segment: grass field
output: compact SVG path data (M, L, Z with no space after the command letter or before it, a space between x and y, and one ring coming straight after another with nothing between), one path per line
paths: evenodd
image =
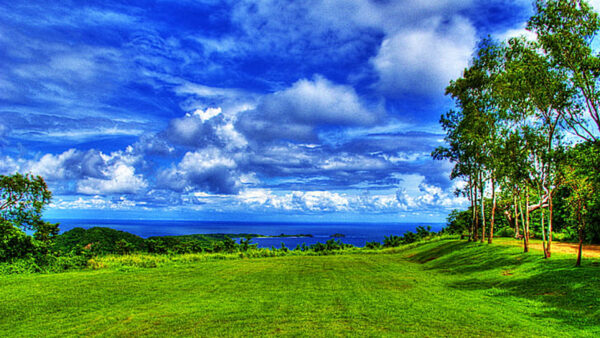
M40 336L107 335L111 336L164 335L236 336L263 335L322 336L342 335L371 336L600 336L600 267L597 259L585 260L583 268L574 268L574 256L558 253L550 260L544 260L537 253L522 254L520 248L504 245L491 245L445 240L420 244L409 248L375 253L358 253L330 256L293 256L253 259L211 260L202 262L174 264L151 268L106 269L53 274L0 276L0 336Z

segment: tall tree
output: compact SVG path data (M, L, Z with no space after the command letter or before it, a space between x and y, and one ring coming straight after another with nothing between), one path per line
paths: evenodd
M440 147L433 154L435 158L445 158L455 163L452 179L460 176L467 177L469 191L468 195L471 202L473 213L472 239L477 240L479 232L478 226L480 221L481 241L485 241L486 233L486 226L485 203L487 182L490 181L493 189L492 195L495 197L495 172L497 152L495 150L498 139L497 116L497 104L493 93L495 79L500 68L501 47L488 38L480 43L478 52L472 61L472 65L464 71L462 77L451 82L446 91L456 102L458 108L442 116L441 123L447 134L446 140L449 144L450 148ZM494 197L492 211L495 212L495 199Z
M566 76L563 72L552 67L549 57L543 54L538 43L527 41L523 38L513 38L506 49L504 67L499 93L499 100L503 100L507 113L507 121L512 121L512 132L518 134L523 138L527 152L527 175L524 183L526 196L537 197L537 202L530 203L526 197L526 204L524 227L528 227L530 213L537 210L543 214L543 209L549 207L556 182L557 161L556 152L560 145L561 135L559 126L565 119L566 112L572 105L572 90L566 85ZM549 211L550 218L547 223L548 231L542 226L543 238L544 256L549 257L551 252L552 222L552 210ZM525 229L524 236L525 251L528 241L529 229Z

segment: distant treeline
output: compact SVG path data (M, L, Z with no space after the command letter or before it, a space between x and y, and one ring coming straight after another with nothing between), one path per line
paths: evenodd
M154 236L146 239L127 232L104 227L95 227L88 229L77 227L54 237L51 246L51 251L58 255L85 255L92 256L97 255L118 254L122 255L136 253L175 254L198 253L241 252L258 248L257 244L251 242L254 237L312 237L312 235L292 235L264 236L257 234L244 233L232 234L199 234L172 236ZM408 232L401 236L393 235L385 237L383 242L367 242L365 247L369 249L388 247L393 247L414 242L434 234L429 227L417 226L416 233ZM344 238L343 234L336 233L324 243L319 242L311 245L301 244L292 250L321 252L355 247L353 245L344 243L339 238ZM271 250L291 250L282 243L280 248L272 247Z
M200 234L173 236L154 236L146 239L127 232L104 227L95 227L88 229L77 227L55 237L51 247L54 252L64 255L73 252L87 251L94 255L115 254L126 254L134 252L143 252L163 254L176 254L206 252L220 252L226 250L233 238L243 238L247 240L260 235L247 233L233 234Z

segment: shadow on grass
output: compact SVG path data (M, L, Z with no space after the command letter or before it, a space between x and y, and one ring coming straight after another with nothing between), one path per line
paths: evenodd
M524 259L527 260L534 257L524 257L511 247L497 246L488 246L484 244L454 241L450 241L408 257L409 261L425 264L425 269L434 269L453 274L463 274L501 268L508 268L522 264Z
M580 268L574 267L575 259L567 256L557 256L547 260L542 258L539 252L522 253L518 247L451 241L421 249L418 253L407 257L407 260L423 264L424 269L463 277L448 283L449 287L464 290L486 290L494 288L492 295L498 297L517 297L543 302L545 309L537 313L540 317L555 318L571 325L583 328L594 328L594 331L600 331L600 271L595 260Z

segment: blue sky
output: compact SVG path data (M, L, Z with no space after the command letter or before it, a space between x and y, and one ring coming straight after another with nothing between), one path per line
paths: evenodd
M442 144L443 135L437 120L453 103L443 95L448 81L459 76L469 60L478 40L489 35L499 39L522 33L525 22L532 12L531 1L402 1L334 0L312 1L177 1L59 1L51 2L11 1L0 3L0 173L29 172L44 176L55 195L46 215L56 218L131 218L225 220L396 221L443 221L450 210L466 206L465 200L452 194L461 183L448 180L451 164L430 159L431 150Z

